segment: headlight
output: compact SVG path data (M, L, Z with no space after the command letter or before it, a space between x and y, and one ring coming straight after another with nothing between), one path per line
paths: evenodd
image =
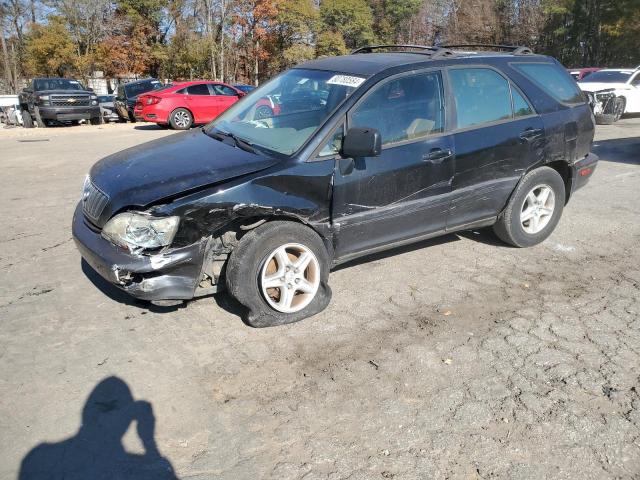
M102 236L106 239L117 245L124 247L131 251L135 249L152 249L162 247L170 244L176 233L179 223L179 216L163 217L153 217L149 215L140 213L126 212L117 215L108 221L102 231Z

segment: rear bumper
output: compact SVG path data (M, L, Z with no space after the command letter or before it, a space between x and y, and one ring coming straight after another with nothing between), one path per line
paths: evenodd
M575 162L571 166L572 171L571 193L586 185L596 169L599 157L593 153L589 153L587 156Z
M40 116L44 120L69 121L86 119L85 120L93 118L100 117L100 106L89 106L85 107L39 107Z
M193 298L201 273L204 251L206 245L205 241L195 243L186 247L171 249L154 255L130 253L114 245L92 229L85 222L80 202L74 213L72 227L74 241L84 260L102 277L110 283L134 297L143 300L185 300Z

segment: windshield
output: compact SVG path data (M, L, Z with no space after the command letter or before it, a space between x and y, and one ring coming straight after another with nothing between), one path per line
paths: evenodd
M74 80L65 79L59 78L49 78L45 79L40 79L34 80L34 91L55 90L85 90L82 86L78 81Z
M160 81L156 80L148 80L150 81L136 82L138 83L126 84L125 87L126 93L128 98L134 97L139 95L153 90L157 90L163 88L164 86Z
M286 155L292 155L307 141L329 116L359 85L365 81L365 77L351 76L329 71L293 69L282 74L260 87L254 90L221 115L205 128L207 134L229 134L259 149L264 149Z
M582 82L586 83L590 82L595 83L595 82L602 83L625 83L631 77L631 72L609 71L605 71L601 70L590 74L586 77L582 79Z

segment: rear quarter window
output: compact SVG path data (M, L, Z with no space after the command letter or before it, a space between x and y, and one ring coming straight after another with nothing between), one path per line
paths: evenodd
M511 65L534 82L539 87L553 98L563 103L572 105L584 103L584 98L579 88L573 79L560 67L554 64L546 63L518 63Z

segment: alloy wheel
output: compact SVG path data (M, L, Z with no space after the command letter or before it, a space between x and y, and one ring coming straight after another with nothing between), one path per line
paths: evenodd
M529 234L536 234L540 232L547 226L553 215L555 207L555 195L553 190L549 185L538 185L532 188L526 196L521 208L520 219L523 230Z
M187 112L183 111L179 111L174 114L174 121L175 125L181 128L187 128L190 124L191 120Z
M310 304L318 290L320 282L320 266L315 254L306 246L294 243L288 243L277 248L267 256L261 269L259 282L262 293L269 306L280 312L287 313L292 313L300 311Z

